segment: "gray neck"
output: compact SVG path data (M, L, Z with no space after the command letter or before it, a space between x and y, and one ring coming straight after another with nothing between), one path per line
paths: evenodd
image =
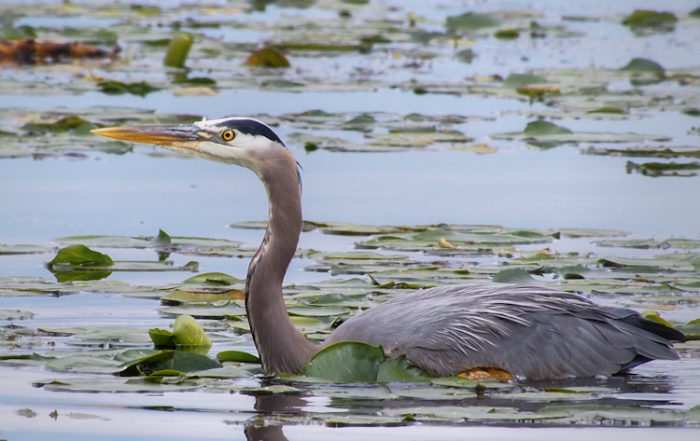
M283 279L289 264L295 253L302 226L301 199L301 191L296 163L290 152L283 148L276 148L266 153L261 168L257 171L267 190L269 202L269 217L268 226L261 246L249 265L246 287L246 304L247 314L254 340L262 362L263 370L266 375L272 375L283 372L296 373L317 349L294 327L287 313L282 292Z

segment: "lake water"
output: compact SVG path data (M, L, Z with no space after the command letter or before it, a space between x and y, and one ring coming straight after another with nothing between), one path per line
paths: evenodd
M0 131L19 136L24 153L1 154L0 165L0 244L31 244L52 248L40 254L0 254L0 355L32 354L55 355L103 350L68 335L48 337L37 330L121 328L142 331L172 323L159 299L88 287L71 295L28 295L22 286L30 277L56 283L45 265L53 256L57 238L82 235L153 236L160 228L173 236L227 238L255 248L263 231L229 228L231 223L266 219L265 191L251 171L202 160L168 155L153 147L139 145L122 154L105 153L91 135L32 134L25 124L73 114L95 123L187 114L212 118L234 114L270 118L282 139L317 135L362 145L357 151L337 152L325 147L307 153L303 143L287 142L302 167L304 219L374 225L479 224L525 229L575 228L621 230L638 239L700 238L700 180L697 168L687 176L652 177L628 170L629 162L697 163L700 119L687 109L700 109L700 20L687 14L698 5L689 1L566 2L444 1L425 7L422 2L278 2L251 13L249 2L137 2L162 6L151 14L127 5L45 2L2 2L0 13L16 26L33 26L39 38L98 40L100 28L115 32L128 63L63 62L56 65L0 66ZM448 401L408 386L308 386L303 393L279 394L258 390L268 381L252 375L197 390L129 392L53 391L37 384L49 381L104 380L105 375L48 370L44 364L0 361L0 438L9 440L168 439L403 439L640 439L697 439L700 422L700 350L692 343L683 346L680 361L658 361L639 367L631 378L559 383L552 386L578 390L580 398L547 395L548 384ZM259 73L241 65L247 53L266 42L334 39L345 45L371 33L389 38L368 53L303 49L289 52L292 68ZM184 29L196 34L188 76L215 78L218 86L204 94L174 84L172 70L160 66L163 48L147 46L143 41L169 37L176 22L185 22ZM418 113L434 129L459 131L474 141L456 143L442 142L369 152L390 126ZM592 293L596 301L661 310L663 317L679 324L697 318L698 285L672 292L680 301ZM498 137L504 133L519 132L540 118L582 134L640 135L642 140L626 142L569 141L545 148L527 139ZM634 10L659 8L675 13L680 18L671 31L636 34L619 22ZM648 250L598 247L586 239L556 241L550 248L608 257L651 258L658 252L698 253L698 249ZM561 93L532 102L501 83L509 74L533 72L561 87ZM244 278L248 258L172 254L175 267L197 259L200 273L219 271ZM115 272L107 279L155 290L181 283L190 272ZM445 38L445 19L469 11L496 12L502 24ZM666 69L664 81L639 86L618 70L634 57L653 59ZM333 254L354 250L357 238L311 232L303 233L299 247ZM102 94L90 75L129 82L144 80L162 89L144 96ZM221 328L210 354L231 348L256 352L249 334ZM315 258L295 258L285 280L286 284L315 284L331 276L305 270ZM586 154L589 148L613 149L666 148L692 149L690 155ZM104 249L116 260L154 260L153 249ZM340 125L361 113L371 113L378 122L369 132ZM316 109L335 115L325 126L295 115ZM623 113L593 117L586 110L607 106L619 107ZM494 30L519 28L517 40L495 39ZM16 139L0 135L0 154L16 146ZM467 47L477 55L471 63L460 61L456 54ZM535 20L546 30L543 38L529 36ZM492 153L478 154L469 149L480 143L491 147ZM471 259L488 265L504 258L478 256ZM603 88L588 96L576 87ZM12 317L15 310L33 313L18 320ZM413 13L420 36L408 26ZM274 86L282 81L297 82L303 86ZM700 277L691 267L683 277Z

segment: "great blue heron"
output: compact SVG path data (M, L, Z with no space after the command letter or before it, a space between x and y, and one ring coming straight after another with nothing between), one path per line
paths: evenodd
M520 378L543 379L574 377L609 376L654 359L678 359L671 342L684 339L682 333L644 318L633 310L599 306L579 296L541 287L493 284L446 286L421 290L395 298L352 317L340 325L322 346L313 345L294 327L286 311L282 290L283 279L296 249L302 226L300 174L294 157L270 127L255 119L232 117L198 122L188 125L124 126L92 130L95 134L124 140L156 144L171 150L193 154L217 161L250 168L263 182L269 198L269 219L262 243L249 265L246 282L246 309L254 341L259 353L264 373L298 372L311 356L330 343L351 340L382 346L389 357L404 354L409 362L436 376L451 376L476 368L498 368Z

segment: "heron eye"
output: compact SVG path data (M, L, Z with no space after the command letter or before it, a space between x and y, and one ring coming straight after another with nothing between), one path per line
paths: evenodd
M231 130L227 130L223 132L221 136L226 141L230 141L234 139L235 137L235 133Z

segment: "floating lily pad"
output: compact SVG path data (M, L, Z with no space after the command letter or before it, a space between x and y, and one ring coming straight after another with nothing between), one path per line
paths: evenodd
M678 20L674 14L667 12L660 12L649 10L636 10L624 19L621 23L639 32L640 28L646 29L650 29L662 32L671 32Z
M636 163L629 160L626 165L627 173L637 172L645 176L658 177L669 176L696 177L700 168L700 162L692 162L680 163L672 162L664 163L656 162Z
M197 275L187 279L182 283L189 284L199 284L217 286L223 286L239 284L244 282L244 281L233 276L224 273L218 272L211 273L206 273Z
M106 80L98 82L98 88L104 93L110 95L130 94L143 97L160 89L144 81L139 82L127 83L114 80Z
M255 51L246 59L245 64L252 67L285 68L291 66L286 56L281 51L274 47L266 47Z
M416 366L410 364L406 359L404 355L401 356L387 359L381 364L377 373L377 382L385 383L396 382L430 382L432 377Z
M639 73L643 73L664 74L665 70L660 64L652 60L647 59L643 58L633 58L629 63L619 70Z
M260 363L259 357L249 353L241 351L233 350L228 350L217 353L217 359L222 362L230 362L253 363Z
M377 380L377 375L381 365L386 358L382 348L369 345L365 343L353 342L339 342L321 350L306 363L302 369L303 374L311 377L339 383L366 382L373 382Z
M573 132L567 128L545 121L535 121L528 123L523 132L514 132L492 135L497 139L519 139L527 141L537 145L550 146L567 143L580 143L584 142L597 143L624 143L648 141L667 141L671 138L659 135L645 135L629 133L582 132Z
M219 362L207 356L191 352L187 352L179 350L163 350L131 362L122 367L122 369L118 371L120 376L128 376L126 377L148 375L154 372L165 369L173 369L184 372L189 372L202 371L221 367Z
M446 19L445 26L450 33L470 33L485 28L499 26L499 21L493 15L470 12L465 13L457 16L451 16Z
M8 255L31 254L36 254L47 253L55 251L55 248L38 245L26 244L0 244L0 255Z
M636 146L619 148L611 147L591 147L582 151L587 154L619 156L638 157L660 157L664 158L685 157L700 157L700 148L696 146L674 146L659 145L655 146Z

